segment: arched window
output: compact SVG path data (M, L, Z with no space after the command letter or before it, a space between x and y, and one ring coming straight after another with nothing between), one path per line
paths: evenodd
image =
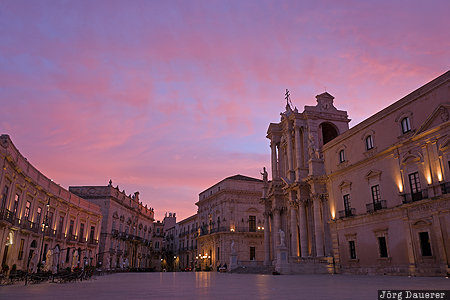
M343 149L339 151L339 163L343 163L345 160L345 152Z
M402 133L406 133L410 131L411 129L410 125L410 121L408 117L406 117L401 120Z
M338 132L336 127L332 124L330 123L322 123L321 126L322 130L323 144L324 145L338 136Z
M374 147L373 144L373 140L372 135L368 135L370 136L367 136L365 140L366 144L366 150L369 150L373 148Z

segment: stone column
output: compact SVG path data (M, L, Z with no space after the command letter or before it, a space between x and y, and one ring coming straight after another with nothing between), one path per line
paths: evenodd
M315 232L316 252L316 256L319 257L323 257L324 255L323 231L321 212L320 207L321 203L320 196L319 194L313 194L312 199L313 199L314 211L314 226Z
M308 248L307 229L306 214L305 209L306 203L305 199L300 199L298 203L299 203L299 221L300 237L301 253L301 257L304 258L308 256Z
M264 215L265 222L264 223L264 248L265 254L264 265L268 266L271 265L270 254L270 234L269 221L269 217L270 213L269 212L265 212Z
M300 169L302 166L302 149L301 145L302 141L300 139L300 127L296 126L295 129L295 148L297 165L296 176L296 180L299 181L301 180L300 175Z
M294 168L294 159L292 151L292 141L291 130L288 129L287 132L287 153L288 165L289 171L288 169L289 176L289 180L294 181L295 177Z
M272 172L272 179L278 179L278 171L277 160L276 145L274 141L272 141L270 145L271 146L271 150Z
M291 256L294 257L298 257L299 255L298 235L297 230L297 213L296 211L298 204L296 200L293 196L291 191L290 196L290 221L291 241Z

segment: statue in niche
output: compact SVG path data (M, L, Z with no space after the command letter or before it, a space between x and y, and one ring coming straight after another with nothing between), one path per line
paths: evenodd
M280 242L280 246L283 247L287 246L285 244L285 234L283 230L281 229L279 229Z
M320 154L318 148L316 148L315 144L315 140L313 136L310 134L308 139L309 143L309 154L310 158L314 158L318 159L320 158Z
M232 239L231 246L231 254L234 255L236 254L235 245L234 239L233 241Z

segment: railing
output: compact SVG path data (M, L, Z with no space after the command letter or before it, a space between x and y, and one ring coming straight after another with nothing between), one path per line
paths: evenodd
M373 203L366 204L366 208L369 213L379 210L387 208L387 201L385 200L380 200L380 201Z
M21 221L20 226L22 229L29 230L36 233L39 231L39 226L37 224L25 219Z
M91 238L93 239L89 239L88 244L93 245L97 245L98 244L98 240Z
M446 194L450 193L450 182L445 182L441 184L441 188L442 194Z
M12 212L6 209L2 209L1 211L0 209L0 220L4 220L12 224L16 223L15 222L16 217L15 216Z
M56 234L56 238L61 240L65 238L63 237L65 237L63 232L59 232Z
M111 235L112 233L113 237L117 237L119 233L117 229L112 229Z
M46 227L48 228L45 228L45 235L51 237L55 237L56 235L56 230L49 228L51 227Z
M356 209L354 208L349 208L351 209L342 210L338 212L339 216L339 218L342 218L354 216L356 215Z
M206 230L201 229L200 236L202 236L215 233L226 232L241 232L239 233L248 232L263 232L263 230L258 230L254 227L253 226L247 227L248 226L234 227L234 229L233 229L228 226L224 226L222 227L216 228L218 227L212 228L209 232Z
M69 234L67 237L67 241L70 242L75 242L77 240L77 236L72 234Z
M403 199L403 203L409 203L422 200L423 199L427 199L428 197L428 191L429 190L425 189L418 192L409 194L404 194L402 195Z

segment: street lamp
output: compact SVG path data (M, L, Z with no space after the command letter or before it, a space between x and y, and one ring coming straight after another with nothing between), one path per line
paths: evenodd
M44 221L42 224L42 240L40 253L39 258L38 268L38 272L40 272L40 267L41 269L43 255L42 254L44 245L45 231L48 226L48 216L50 205L50 198L48 198L48 201L46 205L47 208L45 216Z

